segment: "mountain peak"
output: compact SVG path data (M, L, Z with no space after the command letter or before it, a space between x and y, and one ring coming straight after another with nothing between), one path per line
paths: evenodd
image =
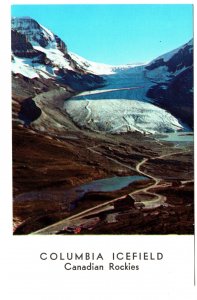
M41 25L35 20L30 17L13 17L11 23L12 29L14 29L27 37L29 42L34 46L40 46L45 48L51 44L50 47L55 41L55 37L53 33Z
M12 17L11 23L12 27L12 29L24 29L29 27L34 28L39 28L40 26L38 22L32 18L28 16L23 16L25 17Z

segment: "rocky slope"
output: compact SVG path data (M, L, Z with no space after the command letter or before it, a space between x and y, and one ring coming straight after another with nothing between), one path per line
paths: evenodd
M147 95L149 98L154 99L154 103L166 109L187 124L193 129L193 40L191 40L181 47L158 58L145 67L146 71L146 76L151 79L155 84L148 90Z

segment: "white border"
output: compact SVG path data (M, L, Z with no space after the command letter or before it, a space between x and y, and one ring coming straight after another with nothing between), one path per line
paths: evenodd
M192 300L196 298L197 289L194 285L193 236L72 236L68 237L56 236L12 236L12 209L11 205L12 199L12 174L11 112L10 89L11 85L10 76L10 26L9 21L11 4L66 4L97 3L101 4L116 3L154 4L158 3L167 4L186 4L186 1L114 1L35 1L8 1L4 0L1 4L0 17L0 38L1 42L0 51L0 97L1 112L0 125L1 131L0 164L1 175L0 190L0 236L1 240L0 253L1 262L0 267L2 288L0 290L1 298L21 300L32 299L62 299L66 298L77 299L108 299L112 297L116 299L122 298L135 299L188 299ZM62 261L50 262L41 262L38 257L41 251L55 252L80 251L100 251L107 258L113 250L119 251L160 251L164 253L165 261L158 263L140 263L141 269L139 273L135 271L103 272L65 272ZM194 1L187 1L188 5ZM195 11L194 21L197 16Z

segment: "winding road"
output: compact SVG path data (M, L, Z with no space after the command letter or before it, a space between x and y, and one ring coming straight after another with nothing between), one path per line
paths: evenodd
M51 225L30 234L55 234L62 230L66 226L78 226L83 223L83 218L86 218L87 216L95 214L104 211L109 210L114 208L113 203L124 198L128 195L124 195L122 196L100 204L85 210L81 212L71 216L56 223ZM165 204L166 197L155 192L150 192L151 189L154 189L160 186L165 186L160 184L160 179L152 175L141 170L141 167L147 163L150 159L151 158L142 158L144 159L137 164L135 169L138 173L151 179L155 182L151 186L141 188L129 194L131 196L135 199L135 195L142 193L153 196L153 200L147 200L141 201L145 207L142 209L146 210L158 207ZM166 154L155 157L151 159L163 159L162 158L179 154L185 153L187 151L177 151L175 152ZM132 168L129 165L123 164L116 160L105 155L106 158L110 159L127 168L130 169ZM98 151L92 149L92 151L98 154L104 155ZM91 147L88 148L91 152ZM94 148L97 146L93 146L92 148Z
M162 205L165 205L166 197L155 192L150 192L151 189L153 189L163 186L161 187L171 186L171 184L167 184L167 183L161 185L161 181L160 179L141 170L141 167L149 161L150 159L146 158L144 158L136 167L136 171L142 175L146 176L153 180L154 180L154 184L148 187L137 190L129 194L135 199L135 195L139 194L140 192L143 193L154 196L152 200L143 201L145 200L140 201L145 205L145 208L143 209L149 209L158 207ZM162 159L166 157L184 153L187 151L177 151L177 152L165 154L157 157L151 159L153 159Z

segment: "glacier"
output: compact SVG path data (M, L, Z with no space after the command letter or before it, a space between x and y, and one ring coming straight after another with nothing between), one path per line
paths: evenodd
M78 126L98 132L120 133L137 131L146 134L153 134L181 130L182 126L176 118L166 111L150 103L147 103L135 100L122 99L98 100L80 100L72 99L65 102L64 107L71 118Z
M182 124L173 116L165 110L154 105L146 95L147 92L154 83L146 74L150 71L145 70L144 65L138 66L129 66L113 67L112 69L113 73L104 76L106 83L105 87L100 88L93 91L85 91L65 102L64 108L75 123L80 127L95 131L99 131L113 133L121 133L138 131L144 134L155 134L159 133L172 132L183 129ZM165 79L167 75L161 70L162 75ZM155 76L159 79L158 74Z
M72 100L82 100L81 105L77 102L65 104L65 108L69 114L78 125L96 131L103 131L116 133L132 131L138 131L144 133L162 133L171 131L188 130L188 127L164 108L158 108L158 102L160 95L158 95L158 99L153 99L148 96L148 92L157 84L161 89L165 91L176 76L182 73L190 67L183 63L174 67L172 64L172 59L176 62L173 56L181 55L187 48L191 49L193 44L192 40L182 46L168 53L163 55L148 63L142 64L119 66L111 66L111 73L102 75L106 82L105 86L93 91L83 92L72 98ZM73 115L73 105L75 105L75 110L76 116Z

